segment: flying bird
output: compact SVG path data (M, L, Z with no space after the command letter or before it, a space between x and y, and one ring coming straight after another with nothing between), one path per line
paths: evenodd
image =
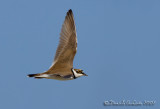
M82 76L88 76L82 71L84 70L78 69L74 69L73 67L73 63L74 57L77 51L77 39L76 30L73 13L71 9L67 12L63 25L62 26L62 27L60 35L60 39L58 47L55 55L54 60L50 68L46 71L42 73L33 74L29 74L28 77L33 77L37 79L45 78L48 79L65 80L72 80Z

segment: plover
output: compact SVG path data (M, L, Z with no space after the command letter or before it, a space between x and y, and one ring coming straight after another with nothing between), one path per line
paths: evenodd
M88 76L82 71L84 70L78 69L74 69L73 67L73 63L74 57L77 51L77 39L76 30L73 13L71 9L67 12L65 19L64 23L63 23L60 35L60 39L58 47L56 51L55 57L53 63L50 68L46 71L42 73L33 74L29 74L28 77L33 77L39 79L44 78L48 79L65 80L72 80L82 76Z

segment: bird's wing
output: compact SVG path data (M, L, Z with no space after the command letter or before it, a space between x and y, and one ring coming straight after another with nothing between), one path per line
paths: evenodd
M68 66L72 67L73 65L74 56L75 56L77 49L77 42L76 29L74 19L74 18L71 8L67 13L65 19L64 23L63 23L60 35L60 39L58 47L56 53L53 64L51 67L51 70L53 66L58 66L60 65L64 66Z

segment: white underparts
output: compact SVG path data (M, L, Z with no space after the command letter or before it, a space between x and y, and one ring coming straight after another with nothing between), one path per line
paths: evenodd
M47 74L43 74L35 77L42 77L46 78L50 76Z
M76 78L82 76L84 75L82 74L77 73L73 68L72 70Z

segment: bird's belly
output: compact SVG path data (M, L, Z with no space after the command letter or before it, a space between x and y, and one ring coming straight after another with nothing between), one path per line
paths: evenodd
M74 79L72 76L68 77L57 76L53 75L49 75L49 76L45 78L50 79L52 79L64 81L66 80L70 80Z

